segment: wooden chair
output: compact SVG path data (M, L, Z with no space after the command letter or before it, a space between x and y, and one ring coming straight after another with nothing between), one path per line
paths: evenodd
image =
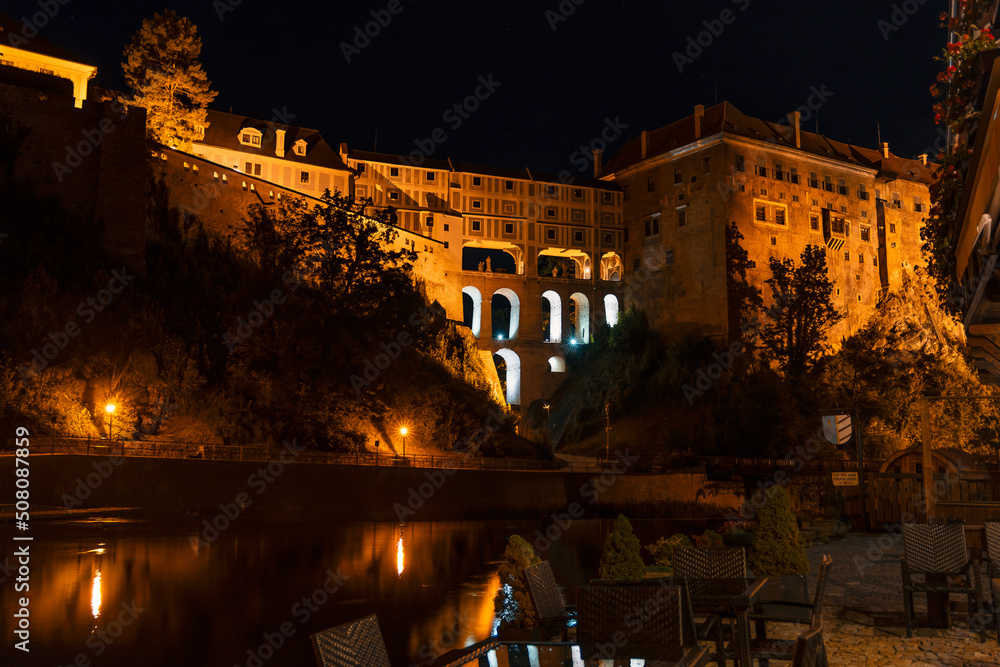
M572 606L566 605L554 577L549 561L543 561L523 569L523 574L529 586L541 626L548 632L550 637L561 633L564 640L568 640L568 629L570 622L575 616L575 612Z
M822 637L823 607L826 584L833 557L824 554L817 577L815 596L811 605L791 602L768 602L768 614L751 613L751 619L758 622L758 629L766 628L766 622L801 623L808 624L812 630L820 630L814 636L806 632L808 646L813 647L806 653L810 656L817 656L816 641L822 647ZM768 639L765 632L751 640L751 654L754 660L794 660L798 650L798 640ZM736 647L732 643L727 649L727 657L736 658ZM802 664L825 665L825 648L822 649L824 662L807 662ZM787 607L786 613L781 613L781 607Z
M903 528L904 554L901 563L904 603L907 619L907 637L912 637L913 621L913 593L951 593L965 594L968 599L970 619L977 615L980 598L978 569L970 558L966 542L964 524L960 523L942 524L920 524L904 523ZM943 575L943 582L927 582L927 575ZM981 641L985 641L985 630L979 632ZM923 580L915 580L913 575L923 575Z
M694 637L684 630L683 596L681 587L661 584L593 585L578 587L577 608L578 612L577 641L589 665L600 659L611 659L622 665L628 665L631 659L660 660L666 665L699 666L709 662L708 649L698 645Z
M372 615L310 635L318 667L390 667L386 650L376 615Z

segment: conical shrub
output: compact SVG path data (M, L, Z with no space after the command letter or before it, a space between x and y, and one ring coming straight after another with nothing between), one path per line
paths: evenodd
M500 587L494 599L495 609L502 627L519 628L533 628L537 615L529 587L523 576L524 568L540 562L540 558L536 556L531 545L517 534L509 538L498 573Z
M800 536L795 516L792 511L790 499L784 487L775 484L767 493L764 505L758 513L758 526L750 549L749 563L755 574L777 576L806 574L809 570L809 564L803 543Z
M641 546L638 538L634 535L632 527L628 519L620 513L615 521L613 530L606 541L599 567L599 575L600 579L622 580L641 579L645 574L645 566L640 553Z

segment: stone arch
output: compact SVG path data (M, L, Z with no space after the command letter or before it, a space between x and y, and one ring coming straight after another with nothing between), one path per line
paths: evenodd
M616 252L607 252L601 258L600 268L601 274L601 280L608 281L620 281L623 274L623 263L621 258Z
M492 250L501 251L509 256L513 262L514 272L517 275L524 275L524 252L523 248L510 242L506 242L482 240L475 240L471 241L466 241L463 245L463 270L477 270L475 266L467 265L470 258L469 251L476 250L490 251ZM501 267L493 267L495 272L504 272L497 270Z
M619 302L617 297L613 294L607 294L604 298L605 319L608 326L613 327L617 324L619 315Z
M562 304L561 299L558 293L552 290L548 290L541 295L542 300L548 302L549 306L549 327L548 336L545 335L544 326L542 332L542 337L546 342L557 343L561 341L562 329Z
M570 295L570 300L574 303L575 325L575 333L574 338L577 343L585 343L589 342L590 334L590 303L588 299L584 294L578 292Z
M504 348L496 351L494 356L498 356L502 358L506 366L505 380L506 388L506 399L509 404L515 405L519 405L521 400L521 363L518 355L514 351Z
M469 326L476 338L480 338L481 334L482 314L482 293L475 287L471 286L467 286L462 289L463 297L463 321ZM468 296L468 302L465 300Z
M499 288L494 293L494 298L499 295L505 297L510 305L510 314L508 331L505 334L501 333L504 339L509 340L513 340L517 338L519 326L519 319L520 303L517 294L512 290L508 288ZM498 322L496 308L491 301L491 321Z
M549 358L548 362L550 372L555 373L565 373L566 371L565 361L562 357L554 356Z

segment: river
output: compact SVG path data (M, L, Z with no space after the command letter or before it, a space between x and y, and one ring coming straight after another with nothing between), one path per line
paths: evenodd
M497 589L496 569L508 536L517 533L537 545L572 600L577 586L596 576L601 551L612 521L576 520L564 530L553 525L548 530L555 540L539 539L541 521L467 521L461 522L254 524L233 527L206 541L199 522L115 521L36 523L32 528L30 588L30 654L13 649L14 613L23 594L14 592L12 571L0 589L3 663L35 667L94 666L249 667L314 665L309 634L376 612L392 665L404 665L486 638L493 629L493 597ZM634 528L644 546L663 534L701 532L705 520L635 520Z

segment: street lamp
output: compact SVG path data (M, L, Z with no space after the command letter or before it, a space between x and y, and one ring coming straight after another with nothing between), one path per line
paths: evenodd
M116 408L115 404L109 403L104 407L109 416L109 440L113 439L112 438L113 418L113 414Z
M408 433L408 428L404 426L400 430L403 440L403 456L405 460L405 457L406 437Z

